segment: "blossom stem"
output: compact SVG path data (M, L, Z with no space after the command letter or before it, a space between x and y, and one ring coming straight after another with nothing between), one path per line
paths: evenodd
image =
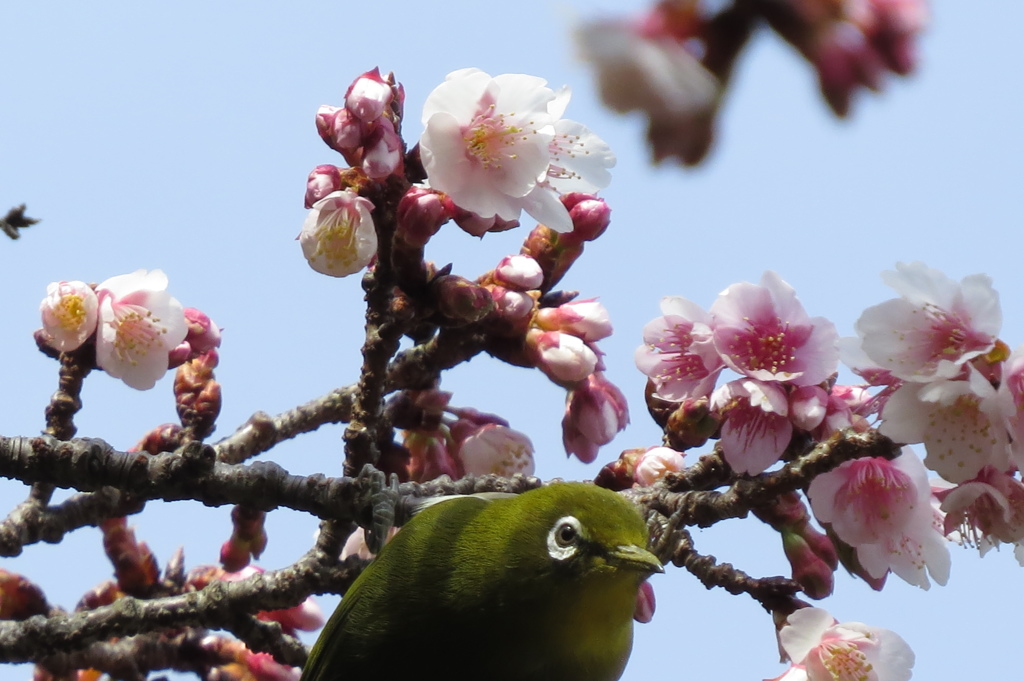
M354 398L352 418L345 432L345 474L354 476L367 463L375 464L379 459L382 443L392 440L391 425L384 416L383 410L388 364L398 351L403 325L393 316L392 309L396 277L392 262L393 240L396 227L396 206L409 186L404 179L390 178L380 194L370 197L374 204L373 222L377 232L378 248L376 265L363 277L363 286L366 293L365 339L362 350L363 362Z

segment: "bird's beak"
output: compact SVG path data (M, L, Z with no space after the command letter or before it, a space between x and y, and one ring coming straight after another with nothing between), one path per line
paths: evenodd
M608 562L621 568L634 570L647 574L664 572L662 564L654 554L647 550L635 545L620 545L612 549L608 554Z

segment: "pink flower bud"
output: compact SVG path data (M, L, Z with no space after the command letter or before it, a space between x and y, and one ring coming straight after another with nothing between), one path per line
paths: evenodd
M789 416L794 426L805 431L810 431L816 428L825 418L829 400L828 395L820 385L800 386L789 394Z
M653 618L655 611L655 597L653 587L648 581L644 581L639 585L634 612L633 619L640 623L649 623Z
M579 337L585 341L592 342L605 338L611 335L613 329L606 308L594 299L569 302L554 308L543 308L538 311L535 317L535 322L541 329L562 331Z
M495 424L486 424L458 443L457 457L461 462L466 474L473 475L495 474L505 476L511 476L517 474L532 475L534 471L534 449L531 441L527 436L506 426Z
M562 196L561 200L568 210L573 224L572 235L583 241L592 241L603 235L610 223L610 216L611 210L605 201L588 194L578 193L573 193Z
M383 118L376 122L372 131L364 137L362 144L363 149L362 170L372 179L380 180L400 171L403 166L403 143L390 119Z
M637 463L634 474L635 482L641 486L650 486L671 472L679 472L685 469L684 455L668 447L658 446L650 449L641 456Z
M188 332L184 341L190 345L192 352L196 355L203 354L220 346L221 340L221 332L218 326L203 312L195 308L188 307L183 310L188 326Z
M671 445L678 449L686 449L701 446L716 433L721 425L720 414L711 410L708 396L698 398L687 398L673 411L669 414L665 427ZM653 400L657 406L656 398L649 398L649 409Z
M598 363L598 358L593 349L577 336L555 331L542 331L538 329L531 329L526 335L526 343L533 355L537 366L552 380L557 383L575 384L585 379L593 373Z
M397 231L396 235L409 245L422 248L450 217L442 198L437 192L421 186L412 186L402 197L396 210Z
M565 412L562 423L564 446L568 455L575 455L584 463L592 462L596 457L599 447L610 442L629 422L627 401L620 390L600 373L593 373L568 392Z
M97 330L99 301L97 295L91 287L80 281L64 281L48 284L47 295L40 305L43 328L48 338L48 345L61 352L69 352L81 346Z
M360 147L362 139L362 127L358 119L354 118L346 109L325 105L321 105L318 110L316 116L316 124L318 132L325 143L331 148L343 154L348 154Z
M793 580L799 583L805 594L811 598L820 599L831 595L834 586L833 579L834 566L830 565L820 558L803 537L794 532L784 531L782 535L784 552L791 565Z
M528 294L517 291L511 291L500 286L490 286L492 299L494 300L497 312L503 319L514 325L528 320L535 306L536 301Z
M379 68L375 68L356 79L349 88L345 96L345 108L354 116L364 122L372 122L380 118L391 103L393 96L391 85L380 76Z
M481 237L486 233L506 231L519 226L519 220L505 220L496 216L486 218L457 206L448 197L446 204L449 212L458 226L470 235Z
M333 165L326 164L318 166L309 174L305 197L305 208L310 209L318 201L330 194L343 188L340 169Z
M513 255L504 257L494 271L494 279L500 284L511 289L523 291L539 288L543 280L543 272L537 262L532 257L525 255Z

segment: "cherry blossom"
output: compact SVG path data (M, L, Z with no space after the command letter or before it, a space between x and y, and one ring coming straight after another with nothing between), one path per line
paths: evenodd
M110 375L123 381L131 387L142 390L151 388L168 369L169 355L185 338L188 332L188 325L182 305L166 292L167 276L160 270L138 270L134 273L111 278L97 286L99 325L97 340L97 364Z
M1004 543L1018 544L1015 553L1019 561L1022 557L1022 544L1024 540L1024 484L1014 476L991 467L984 467L976 478L949 489L939 491L935 493L942 502L941 509L945 514L944 529L947 535L957 533L962 542L978 547L983 556L990 548Z
M898 263L895 271L884 272L882 279L902 296L866 309L855 325L864 355L882 369L888 370L893 376L909 381L924 382L941 378L955 378L961 373L966 362L989 351L994 345L1002 321L998 295L992 288L990 277L980 274L968 276L958 283L920 262Z
M837 536L856 550L857 559L870 576L880 579L890 570L908 582L926 589L930 587L929 576L941 585L948 579L950 558L945 541L935 525L935 517L931 502L931 490L924 465L911 449L905 447L901 455L892 460L875 457L851 460L813 479L808 492L814 514L820 522L830 524Z
M636 367L654 382L655 396L670 401L682 401L688 398L710 395L724 363L713 345L710 316L701 307L683 297L664 297L660 305L663 316L648 323L643 330L644 343L635 352Z
M304 255L313 269L328 276L342 277L355 273L367 266L376 253L377 238L371 214L373 203L350 189L333 192L315 203L307 216L298 238Z
M69 352L79 348L97 329L99 300L92 288L82 281L62 281L49 284L47 288L47 294L40 306L43 328L47 336L49 345L58 351Z
M480 475L493 474L510 477L517 474L532 475L534 471L534 449L531 441L525 434L502 425L491 423L482 426L459 442L456 457L462 465L466 475Z
M569 213L557 195L573 191L595 191L608 185L614 157L606 143L581 124L561 118L569 99L569 89L553 92L543 79L522 74L505 74L493 77L472 67L453 72L426 99L422 119L424 130L420 140L420 154L431 188L447 193L458 206L485 219L493 216L505 221L518 220L523 210L559 233L573 229Z
M727 287L710 308L714 344L728 366L739 373L763 381L784 381L797 387L822 383L836 371L838 359L838 336L832 323L821 317L809 317L790 286L771 270L762 275L760 286L744 282Z
M904 640L892 631L858 622L839 623L825 610L818 608L801 608L789 615L786 623L779 632L779 643L794 666L773 681L907 681L911 678L915 655Z
M792 437L793 427L788 417L789 407L786 392L777 384L748 379L741 379L727 383L716 390L711 396L711 404L725 419L721 429L721 444L724 458L736 472L754 475L761 473L777 461L788 445Z
M888 398L881 412L882 421L879 432L900 443L923 443L927 453L925 464L948 481L956 483L972 479L987 464L1002 470L1009 466L1009 440L996 389L973 367L968 367L968 380L935 380L929 383L905 383Z
M1002 380L999 385L997 393L997 398L1006 419L1007 425L1011 438L1010 453L1014 463L1019 469L1024 470L1024 345L1021 345L1009 355L1002 367Z

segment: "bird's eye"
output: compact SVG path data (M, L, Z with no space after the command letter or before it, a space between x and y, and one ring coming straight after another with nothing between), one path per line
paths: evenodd
M576 554L582 534L582 529L579 521L574 516L566 516L556 521L549 533L547 541L549 555L556 560L561 561L567 560Z
M555 538L556 542L559 546L566 547L572 545L578 539L578 532L576 527L573 523L566 521L557 526L555 533Z

